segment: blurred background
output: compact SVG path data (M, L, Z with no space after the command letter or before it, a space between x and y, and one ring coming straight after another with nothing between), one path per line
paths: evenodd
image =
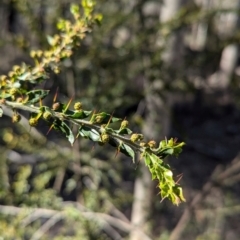
M71 59L64 62L61 74L52 76L40 86L51 91L45 103L51 105L55 94L58 88L58 99L62 102L68 102L71 97L76 101L81 101L86 109L93 109L105 111L129 120L131 128L136 132L142 132L148 140L154 139L158 141L168 137L175 137L187 143L179 158L167 158L176 176L182 177L181 182L187 202L174 207L168 200L162 201L147 169L142 162L137 166L128 158L121 154L115 157L115 150L107 146L101 147L83 139L78 139L72 148L62 135L53 131L46 135L49 127L43 122L36 128L30 128L27 122L28 113L22 113L25 119L18 125L11 123L11 110L0 119L0 233L1 239L77 239L90 240L95 239L164 240L193 239L236 240L240 238L240 157L239 153L240 141L240 64L239 52L240 32L240 0L234 0L157 0L117 0L97 0L96 10L104 15L102 24L86 37ZM6 74L15 65L19 65L23 62L32 64L29 54L31 49L46 49L48 45L46 36L56 33L56 23L59 18L70 18L69 7L76 0L1 0L0 5L0 74Z

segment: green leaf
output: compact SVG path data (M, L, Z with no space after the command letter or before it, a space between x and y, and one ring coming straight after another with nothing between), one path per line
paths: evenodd
M166 140L162 140L159 144L159 147L160 149L166 147L167 145L167 141Z
M126 144L120 144L119 148L120 146L120 151L126 155L131 157L133 161L134 164L135 160L135 153L133 149L129 146Z
M172 138L168 140L168 144L166 144L170 147L173 147L174 146L174 142L173 138Z
M116 132L121 135L128 134L128 135L132 134L132 131L128 128L122 128L124 129L120 129L117 131Z
M180 147L176 147L178 148L174 148L174 155L177 156L182 152L182 148Z
M18 76L18 80L26 81L24 80L26 80L31 76L31 72L26 72L24 73L20 76Z
M118 122L122 120L121 118L112 117L110 123Z
M179 197L181 201L185 202L186 200L183 195L183 191L181 187L177 186L176 185L173 189L173 190L175 194L175 195Z
M67 116L74 119L83 119L88 117L92 112L93 111L87 111L81 110L79 111L67 111L67 114L64 114ZM72 114L68 114L71 112L72 112Z
M156 155L152 153L148 153L150 157L153 164L158 164L156 165L161 164L162 165L163 164L163 160L161 159Z
M174 149L172 148L166 148L164 149L163 149L160 151L159 152L157 155L162 157L163 158L164 158L169 155L173 155L174 151Z
M13 83L12 86L14 88L20 88L21 86L21 84L17 81Z
M105 126L103 129L104 129L103 131L103 133L105 129L106 132L107 133L113 133L117 132L113 129Z
M53 124L53 127L54 129L59 131L66 135L66 136L68 140L71 144L72 146L75 140L74 136L71 129L70 128L65 122L58 119L56 119Z
M133 159L133 163L135 159L135 152L131 147L126 144L125 145L122 141L119 145L119 142L112 138L110 138L108 143L115 148L117 148L119 152L121 152L127 156L131 157Z
M97 141L101 141L101 137L99 133L94 129L92 129L87 126L84 125L79 128L79 133L81 136L89 139L96 142Z
M6 99L12 96L10 95L12 94L8 94L4 93L2 94L0 94L0 98L2 98Z
M160 142L160 147L154 151L160 158L164 158L170 155L173 155L178 156L182 151L182 146L186 145L185 144L184 142L178 143L174 143L173 139L171 139L168 141L168 145L167 145L165 140Z
M149 166L149 168L151 163L151 159L149 155L150 154L143 154L143 155L145 162L146 166Z
M49 91L50 90L34 90L30 91L26 93L27 97L27 102L24 104L34 104L38 102L39 102L40 99L43 99L48 95Z

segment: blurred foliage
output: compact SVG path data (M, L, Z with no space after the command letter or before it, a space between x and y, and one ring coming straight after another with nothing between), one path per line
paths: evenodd
M163 25L159 24L159 12L147 14L147 4L151 1L140 1L135 4L131 1L119 1L102 0L97 1L96 10L104 15L100 28L97 28L81 42L81 46L73 50L74 54L70 53L70 58L62 59L63 69L58 75L50 74L48 81L43 84L45 89L50 90L48 97L43 102L43 106L51 104L58 85L60 93L58 97L59 101L66 103L73 97L75 102L81 101L85 109L95 109L97 114L103 110L122 118L128 116L129 122L133 120L135 125L128 127L139 133L144 117L141 113L134 114L143 98L151 89L145 89L145 79L149 79L153 84L158 82L159 86L158 94L164 96L165 92L182 93L193 93L197 90L192 79L200 76L203 80L217 68L222 50L227 44L239 42L239 30L232 36L222 37L218 32L214 24L217 14L236 11L232 9L223 10L221 9L205 11L193 4L184 8L170 21ZM46 222L45 218L40 218L23 227L24 220L31 215L24 207L55 209L57 211L67 211L67 217L51 228L44 236L48 238L59 239L108 239L104 225L81 216L74 207L65 208L64 201L69 200L79 202L92 212L101 212L113 215L112 204L128 215L132 198L131 194L133 185L129 184L138 172L133 173L133 167L121 154L114 158L115 152L106 146L100 148L84 140L76 141L72 149L68 148L61 135L50 132L48 136L49 140L39 141L34 138L34 130L27 127L25 130L16 125L12 127L5 118L1 127L1 179L0 200L2 205L11 205L23 207L23 212L12 216L0 215L0 230L6 239L29 239ZM18 62L24 61L32 65L37 64L42 53L37 50L44 48L55 41L54 37L45 38L54 34L55 28L60 16L67 19L72 18L68 11L70 4L77 1L62 0L49 2L36 0L32 1L27 0L9 1L4 0L3 6L13 14L13 23L9 22L8 31L4 32L1 42L2 48L6 48L9 44L13 44L8 57L13 59L3 61L9 63L5 69L2 65L1 70L5 73ZM201 51L195 51L188 48L183 60L183 67L176 69L172 66L166 66L162 60L162 54L167 44L172 32L180 32L184 29L187 40L191 33L191 25L200 21L208 22L209 26L206 47ZM235 100L238 96L239 76L235 74L233 83L230 87L235 93ZM40 99L46 92L33 92L24 92L34 104L36 93ZM38 127L45 135L48 130L40 119ZM169 239L167 231L161 235L161 239ZM153 158L153 163L158 162L151 154L145 153L149 158ZM20 111L22 118L29 118L29 115ZM26 55L31 51L34 60ZM77 130L73 127L72 132L77 135ZM169 168L166 164L166 177ZM58 73L59 69L55 67L55 72ZM198 230L193 232L198 236ZM187 232L193 231L190 227ZM77 9L73 7L72 13ZM12 157L15 152L17 156ZM121 232L122 236L126 234Z

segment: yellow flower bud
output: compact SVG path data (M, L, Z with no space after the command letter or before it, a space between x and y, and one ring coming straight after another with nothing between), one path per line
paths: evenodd
M138 141L138 134L135 133L131 135L130 139L133 143L134 142Z
M76 102L74 105L74 110L80 110L82 107L82 103L80 102Z
M139 141L143 140L143 136L144 135L135 133L131 135L130 140L133 142Z
M127 128L128 124L128 121L127 120L123 120L121 123L121 129Z
M101 137L101 139L103 143L107 143L109 140L109 135L105 133L106 134L102 134Z
M142 147L146 147L147 145L147 143L143 142L142 141L139 145Z
M47 111L46 110L43 114L43 118L46 120L50 120L52 115L51 112Z
M18 113L14 113L12 117L12 122L15 123L19 122L21 119L21 117Z
M103 117L99 115L97 117L96 115L95 122L97 123L101 123L103 119Z
M34 118L30 118L29 121L29 125L33 127L37 126L38 123L38 119Z
M32 50L31 49L30 56L33 58L35 58L37 54L36 55L36 51Z
M148 142L149 147L151 148L155 148L156 146L156 142L153 140L152 140Z
M18 91L18 89L16 88L11 88L9 91L9 92L11 95L15 95Z

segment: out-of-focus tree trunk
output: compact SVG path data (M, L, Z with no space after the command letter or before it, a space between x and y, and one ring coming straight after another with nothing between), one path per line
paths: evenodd
M218 71L217 71L212 75L208 78L208 83L209 87L215 89L224 90L230 85L232 75L235 69L237 64L238 54L238 44L229 44L223 49L221 58ZM228 13L220 14L216 19L216 26L218 29L219 34L221 38L232 37L239 27L239 21L240 21L238 13L232 11ZM214 8L219 9L240 9L240 0L220 1L221 0L215 2Z
M206 45L207 38L208 24L204 19L202 21L193 23L192 26L192 30L189 43L190 48L196 51L200 51L203 50ZM197 4L198 4L202 11L206 11L210 9L211 7L211 0L196 0Z
M152 82L145 78L145 84L144 88L146 92L145 98L146 110L146 116L142 130L143 133L147 140L153 139L158 141L164 138L168 133L171 120L170 115L170 106L167 94L164 98L160 93L163 79ZM148 232L148 225L147 223L151 208L153 189L153 184L149 171L142 161L139 166L141 174L136 178L134 186L134 198L132 210L131 223L135 226L142 229L143 231ZM180 61L181 54L179 54L179 35L172 34L172 35L168 41L167 47L163 54L163 60L167 68L174 62L175 62L177 66ZM160 21L163 23L173 17L182 5L182 0L165 0L160 11ZM130 239L133 240L147 240L137 230L131 232ZM143 59L143 65L145 60L147 61L147 59Z
M237 63L239 48L237 44L230 44L225 46L222 52L218 70L215 73L208 77L207 82L206 90L210 89L214 92L216 90L220 91L223 93L228 87L231 81L232 74L234 73ZM234 11L230 11L227 13L218 14L215 18L216 28L218 32L220 38L225 39L233 36L236 32L240 25L240 19L238 13ZM204 9L210 8L213 10L233 9L239 10L240 6L240 0L231 0L227 1L217 0L200 0L196 2L201 4ZM191 218L191 212L186 211L182 216L172 232L169 238L171 240L175 240L182 239L182 235L189 222ZM200 23L197 27L202 28L196 36L201 39L195 39L195 44L192 48L196 50L200 50L205 47L205 38L207 38L207 25ZM224 222L219 220L216 214L216 224L214 229L217 233L221 237L224 230ZM204 36L199 35L202 32L204 32ZM216 199L217 203L220 198ZM200 38L204 37L204 41ZM214 234L212 230L211 234Z
M180 67L181 63L182 63L183 49L183 44L182 33L183 32L179 31L171 34L171 36L166 39L160 39L160 41L165 48L165 50L162 55L162 59L167 67L174 66L174 68L179 67ZM177 12L179 11L185 2L186 1L180 0L165 0L163 2L160 14L160 22L163 24L168 21L175 17Z
M140 163L139 166L141 173L136 179L134 185L134 199L132 208L131 223L138 228L142 229L144 232L148 232L147 226L146 224L149 214L150 207L152 196L152 185L150 173L143 163ZM147 236L142 236L141 231L140 233L137 229L133 231L132 231L130 235L130 239L133 240L149 240L145 237Z

